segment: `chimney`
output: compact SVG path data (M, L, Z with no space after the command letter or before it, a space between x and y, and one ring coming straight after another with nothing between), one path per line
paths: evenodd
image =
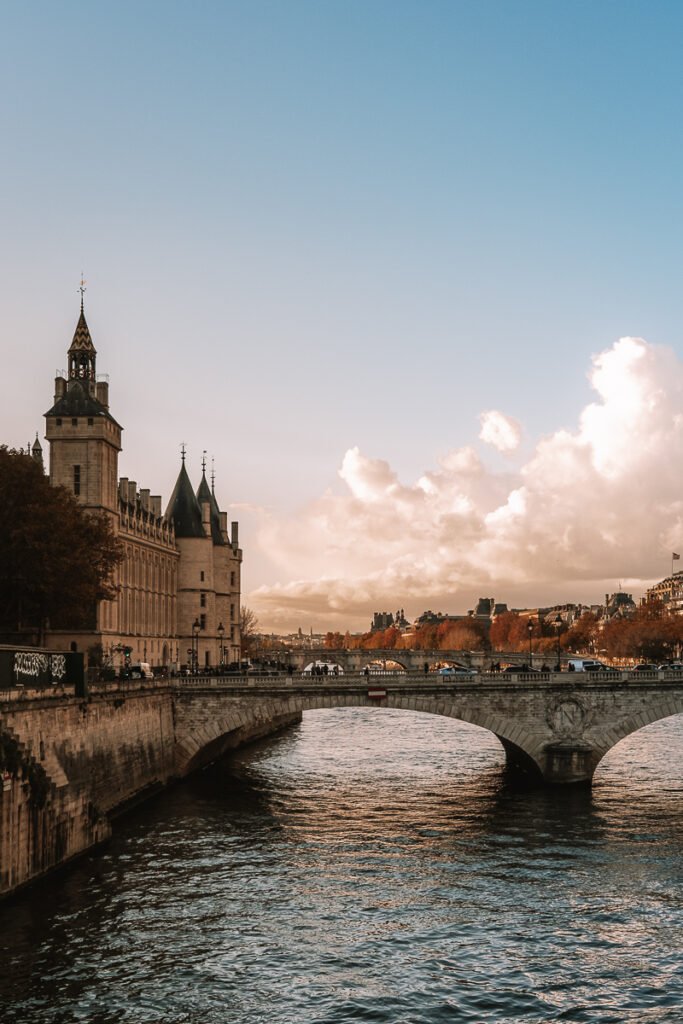
M55 397L54 399L55 403L61 398L63 397L66 391L66 381L63 377L58 375L55 379Z
M205 533L208 537L211 533L210 514L210 503L205 501L201 504L202 514L202 522Z
M140 502L143 510L148 511L149 509L150 489L140 489Z
M231 521L231 543L233 548L236 549L239 543L238 540L238 531L239 525L237 521Z
M162 513L161 505L162 501L161 496L151 496L150 500L150 504L151 510L155 516L160 517Z
M107 410L109 407L108 393L109 385L107 381L100 381L96 383L96 398Z
M137 485L135 481L128 481L128 500L130 504L135 505L137 492Z
M228 534L227 517L227 513L221 511L219 514L221 535L223 540L227 545L228 542Z
M128 501L128 478L120 478L119 483L119 497L122 502L127 503Z

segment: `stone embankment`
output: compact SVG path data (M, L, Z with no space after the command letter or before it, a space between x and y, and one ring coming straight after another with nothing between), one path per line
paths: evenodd
M2 780L0 795L0 897L5 896L109 838L112 818L187 772L178 764L175 735L174 691L170 682L137 681L102 685L91 689L87 697L74 696L73 687L6 691L0 694L0 761ZM273 732L300 719L301 715L290 715L276 721L242 728L225 742L224 750Z

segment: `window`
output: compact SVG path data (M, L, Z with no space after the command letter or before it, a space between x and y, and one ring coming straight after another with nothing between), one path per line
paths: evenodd
M234 642L235 636L235 629L234 625L230 625L230 640Z
M207 629L206 628L206 614L202 613L200 616L200 628L203 630Z
M74 465L73 470L73 489L75 495L80 495L81 491L81 469L80 465Z
M205 608L207 603L206 601L206 597L207 597L206 593L202 592L200 595L200 607Z
M77 426L78 424L78 419L76 418L72 418L71 422L72 426Z
M234 603L231 603L230 608L230 616L231 620L234 620L235 616L235 607Z
M58 427L62 425L62 418L57 418L56 421L56 426L58 426Z
M230 577L230 585L233 589L235 585L235 572L231 570Z
M200 581L203 582L204 582L205 578L205 574L204 571L200 571Z
M89 417L87 421L89 427L94 425L94 419L91 417Z

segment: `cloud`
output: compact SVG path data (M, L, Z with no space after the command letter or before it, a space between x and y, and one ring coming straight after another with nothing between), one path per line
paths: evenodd
M314 620L320 629L365 623L373 610L405 607L419 613L425 607L465 611L479 594L521 604L552 600L594 600L620 580L629 579L632 587L664 574L669 552L683 546L683 366L672 351L637 338L623 338L595 357L588 377L597 397L580 413L575 430L561 430L538 440L529 460L517 470L504 473L487 469L472 446L452 450L413 483L403 483L388 463L351 448L344 455L339 473L347 491L341 495L325 493L288 522L271 515L262 519L259 544L290 582L259 588L248 597L263 621L275 628ZM505 452L518 443L522 427L499 412L486 412L481 417L483 439Z
M522 432L520 424L515 420L496 410L490 410L480 414L481 429L478 437L486 443L491 445L503 453L509 453L518 448Z

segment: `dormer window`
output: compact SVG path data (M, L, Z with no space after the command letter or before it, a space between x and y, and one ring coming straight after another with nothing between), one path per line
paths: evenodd
M93 426L94 424L94 419L91 417L89 417L87 421L88 426Z
M71 423L72 426L77 426L78 424L78 419L76 418L72 418Z

